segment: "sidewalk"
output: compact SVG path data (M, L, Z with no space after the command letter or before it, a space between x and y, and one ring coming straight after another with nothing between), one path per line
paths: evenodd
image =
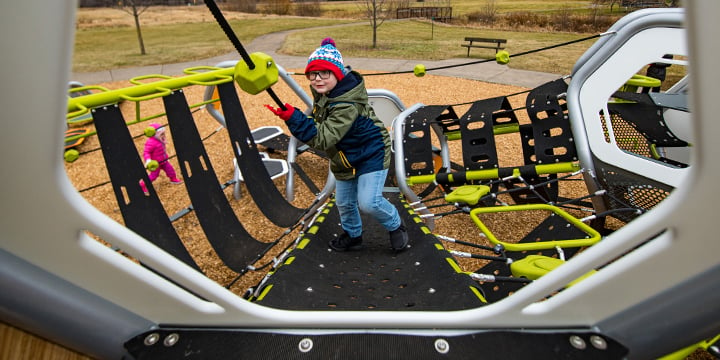
M500 65L493 61L484 63L427 72L431 74L471 79L493 83L504 84L532 88L561 77L558 75L539 72L512 69L506 65ZM237 51L221 56L190 62L118 69L87 73L72 73L70 79L88 85L106 82L126 80L140 75L159 74L173 76L182 74L184 69L196 66L214 66L224 61L235 61L241 59ZM345 63L361 73L363 70L388 72L405 71L412 71L417 64L422 64L428 69L477 61L477 59L466 59L458 58L438 61L362 58L344 58ZM289 56L275 53L290 31L286 31L264 35L255 39L249 44L244 44L248 53L262 52L271 56L277 64L286 69L304 69L308 57L300 56Z

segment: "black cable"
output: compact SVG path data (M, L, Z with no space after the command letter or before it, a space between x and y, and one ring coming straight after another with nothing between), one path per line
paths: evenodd
M474 273L470 275L474 280L482 282L503 282L526 283L531 283L532 280L522 277L518 277L500 276L484 274Z
M255 69L255 65L240 41L237 37L229 24L214 0L204 0L205 3L221 28L245 62L250 70ZM284 104L269 86L266 91L282 110L287 110Z
M444 236L436 236L436 237L444 241L458 244L476 248L484 250L491 251L498 253L497 248L495 247L491 247L475 243L465 241L451 238ZM502 256L498 258L499 257L493 257L493 259L497 259L505 261L507 258L503 253Z
M111 183L110 181L105 182L90 186L90 187L79 190L77 191L80 193ZM219 132L224 127L220 127L205 137L200 140L203 141L203 142ZM177 156L178 155L174 154L170 156L169 155L167 160L163 161L167 161ZM140 134L133 137L131 138L136 139L145 135L144 134ZM97 148L87 152L102 150L101 148ZM161 125L164 126L166 125Z
M247 52L237 37L224 16L214 0L206 0L205 3L221 28L247 65L250 70L254 70L255 65Z
M596 34L591 36L566 42L545 47L537 49L526 51L511 55L510 57L522 56L534 53L551 49L562 46L570 45L576 43L593 39L601 36L604 34Z
M289 234L299 226L302 225L301 220L295 224L287 229L280 237L273 241L269 243L265 250L258 254L255 260L247 266L229 283L224 287L229 290L240 278L251 270L255 271L262 270L271 265L275 262L276 257L264 264L258 267L250 268L250 265L259 260L266 254L286 236ZM284 247L278 254L282 254L295 245L294 241Z
M633 212L639 215L643 214L645 212L643 209L630 207L628 208L622 208L612 209L604 212L598 213L594 216L599 218L601 217L605 217L611 214L621 212Z
M519 110L527 109L526 105L521 107L510 109L500 109L495 113L498 114L503 114L513 112ZM511 97L521 95L527 93L528 93L534 89L527 89L529 90L525 90L510 94L506 95L503 96L507 97ZM475 103L477 101L471 101L467 102L454 104L447 105L450 106L454 106L467 105Z
M593 39L601 36L604 34L596 34L594 35L574 40L545 47L522 52L516 54L510 55L511 58L530 54L555 48ZM484 59L480 60L466 63L451 65L442 66L433 68L428 68L424 71L428 72L432 71L465 66L484 63L494 61L497 59ZM390 75L397 74L414 73L414 70L410 70L408 71L403 71L391 72L379 73L363 74L363 76L367 76Z
M92 185L89 187L78 191L80 192L80 193L94 189L108 184L111 184L111 181L108 181L100 183L93 185Z

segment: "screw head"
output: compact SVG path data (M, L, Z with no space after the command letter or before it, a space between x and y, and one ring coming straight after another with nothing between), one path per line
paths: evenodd
M164 339L163 344L168 347L170 347L176 344L177 343L179 339L179 335L176 333L171 333Z
M434 343L435 350L439 353L444 354L448 353L449 351L450 346L448 342L444 339L437 339Z
M157 333L150 333L152 334L148 334L144 340L144 344L147 346L150 346L156 344L160 337L161 336Z
M300 341L298 345L299 350L304 353L308 352L312 349L313 345L313 341L309 338L305 338L301 340Z
M605 339L600 336L596 335L592 335L590 338L590 343L596 348L600 350L604 350L607 349L607 343Z
M570 336L569 340L571 345L575 348L580 350L584 350L586 348L586 344L584 338L583 340L580 336L574 335Z

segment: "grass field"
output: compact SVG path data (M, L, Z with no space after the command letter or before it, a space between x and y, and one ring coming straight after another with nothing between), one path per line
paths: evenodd
M323 2L323 18L248 14L228 11L224 12L237 36L244 43L262 34L293 29L307 29L344 23L358 22L356 26L335 28L331 31L317 29L296 33L284 43L283 50L291 54L307 54L317 45L314 40L321 34L332 36L342 43L347 56L370 56L382 58L401 58L434 60L466 56L464 49L459 46L465 36L482 36L507 38L510 54L581 38L589 34L540 31L510 31L506 29L481 27L476 24L451 25L428 21L387 21L378 28L378 47L372 48L372 29L361 13L360 2ZM132 16L118 9L79 9L72 71L82 72L187 61L211 57L232 52L233 48L205 6L187 7L151 7L140 16L141 29L147 54L141 55ZM574 46L515 61L511 65L518 68L563 74L568 72L575 60L593 41L589 41ZM499 13L522 10L547 12L553 9L587 9L589 1L570 1L546 0L524 1L505 0L496 2ZM453 16L459 18L479 7L478 1L452 1ZM472 58L489 57L495 54L488 51L472 51Z
M503 38L508 40L506 49L512 55L511 68L567 75L580 55L594 43L595 39L520 56L514 55L589 37L601 33L615 20L627 13L616 5L611 13L608 6L593 9L589 0L562 1L558 0L493 0L496 14L512 16L511 20L501 21L491 25L467 21L467 16L482 9L490 0L457 0L450 3L455 21L449 24L420 19L384 22L377 29L377 47L372 47L372 28L363 14L363 1L343 1L321 2L322 15L313 17L282 16L223 11L237 37L245 44L260 35L287 30L299 30L290 34L283 44L278 44L281 53L307 56L317 45L317 40L331 35L340 45L345 56L431 60L467 57L466 49L459 46L465 36ZM136 29L131 15L119 9L105 8L80 8L77 15L76 34L73 62L73 72L89 72L130 67L183 62L223 55L235 51L206 6L164 7L149 7L139 18L146 55L141 55ZM586 24L588 17L604 19L599 31L570 32L553 30L553 23L533 24L548 20L536 14L559 14L566 17L574 14ZM495 54L490 49L472 49L470 59L492 58ZM667 83L673 83L683 75L670 67ZM422 6L446 6L447 1L425 1ZM339 24L353 24L349 26L324 28ZM567 21L562 17L554 21ZM262 12L262 4L257 11Z

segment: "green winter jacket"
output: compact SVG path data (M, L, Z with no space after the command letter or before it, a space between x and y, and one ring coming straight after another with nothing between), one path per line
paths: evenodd
M313 117L309 117L297 108L287 123L289 130L299 140L314 148L325 152L330 159L331 170L338 180L349 180L360 175L389 168L391 160L391 143L388 131L369 105L367 93L362 76L354 71L350 71L327 95L321 95L311 89L314 98Z

